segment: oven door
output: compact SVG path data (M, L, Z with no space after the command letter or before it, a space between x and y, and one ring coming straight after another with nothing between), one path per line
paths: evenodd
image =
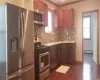
M46 52L39 55L39 71L41 72L48 68L49 68L50 64L50 56L49 52Z

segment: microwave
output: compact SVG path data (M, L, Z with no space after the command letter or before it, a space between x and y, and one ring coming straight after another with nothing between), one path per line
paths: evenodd
M34 9L34 24L37 24L42 26L43 24L44 26L43 14L43 12L36 9Z

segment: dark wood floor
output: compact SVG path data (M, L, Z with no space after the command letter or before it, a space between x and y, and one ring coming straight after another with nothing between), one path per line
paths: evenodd
M94 56L87 54L85 54L85 57L84 64L76 64L71 66L71 67L66 74L59 73L55 71L52 72L50 76L50 80L100 80L100 68L96 66L96 65L92 58Z

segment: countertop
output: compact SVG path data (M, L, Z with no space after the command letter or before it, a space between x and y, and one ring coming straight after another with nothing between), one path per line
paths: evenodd
M74 41L61 41L59 42L55 42L44 44L42 45L49 46L47 47L60 44L65 43L77 43Z

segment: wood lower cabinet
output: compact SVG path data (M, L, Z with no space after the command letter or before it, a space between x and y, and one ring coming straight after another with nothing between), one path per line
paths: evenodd
M67 45L67 64L71 64L75 63L75 44L69 43Z
M55 68L59 65L64 65L71 64L75 63L75 43L62 43L64 44L60 44L52 46L49 47L50 57L50 69L54 69Z
M57 65L57 55L56 50L56 46L51 46L49 47L50 57L50 69L54 69Z
M60 60L60 64L67 64L67 48L66 44L61 44L61 47L60 58L61 56Z

